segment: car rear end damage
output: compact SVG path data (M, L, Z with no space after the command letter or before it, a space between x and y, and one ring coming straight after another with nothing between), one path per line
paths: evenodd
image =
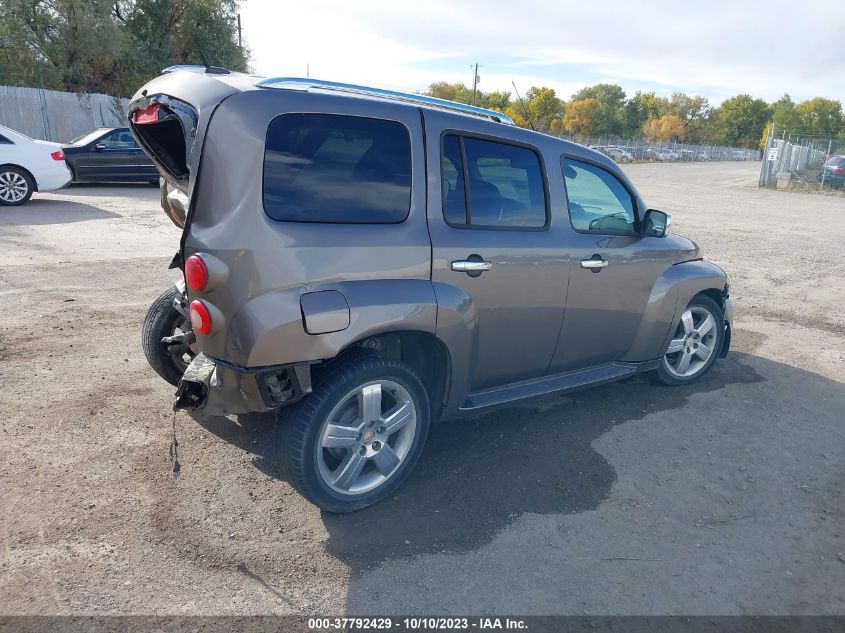
M153 162L164 180L162 206L169 217L180 227L185 226L194 185L207 126L217 106L227 98L250 85L243 75L209 75L177 69L152 80L134 95L128 110L130 131Z

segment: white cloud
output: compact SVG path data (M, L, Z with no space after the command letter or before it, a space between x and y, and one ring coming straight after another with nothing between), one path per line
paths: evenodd
M773 101L787 91L797 100L821 95L845 101L845 38L841 37L845 14L844 3L826 4L821 11L805 10L789 1L688 3L660 0L645 8L639 3L617 1L549 3L536 0L469 2L439 0L411 3L360 0L356 2L322 1L297 3L245 0L241 9L246 40L253 53L253 69L262 74L304 75L308 64L314 77L418 90L437 80L470 82L469 60L481 61L483 90L512 90L511 79L523 90L535 84L553 86L565 98L582 86L613 77L630 92L641 86L703 94L715 102L743 91Z

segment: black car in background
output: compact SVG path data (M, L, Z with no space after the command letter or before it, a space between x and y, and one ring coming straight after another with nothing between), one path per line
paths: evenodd
M128 128L97 128L61 147L73 175L72 182L142 182L159 183L159 176L153 164L136 142Z
M845 184L845 156L841 155L836 155L829 158L825 163L822 171L817 175L817 181L822 182L832 188L842 188Z

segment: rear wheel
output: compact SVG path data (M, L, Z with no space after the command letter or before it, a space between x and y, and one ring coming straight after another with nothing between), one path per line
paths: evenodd
M144 321L142 336L142 345L145 356L151 367L165 380L173 385L177 385L188 366L196 355L195 344L183 350L171 349L161 342L163 338L185 333L191 330L191 325L174 305L174 300L179 298L179 290L174 286L163 293L150 307Z
M24 203L29 200L34 190L34 184L31 176L26 172L19 168L10 166L0 167L0 205L9 206L16 206Z
M657 371L657 376L660 381L669 385L682 385L697 381L710 370L718 357L724 340L724 318L722 310L717 303L707 296L700 295L693 298L684 311L661 364Z
M359 357L329 367L322 375L314 392L288 410L283 410L277 422L275 446L277 465L286 471L293 486L308 500L324 510L337 513L351 512L379 502L394 492L404 481L420 456L428 431L430 414L428 399L423 384L413 369L399 361L373 356Z

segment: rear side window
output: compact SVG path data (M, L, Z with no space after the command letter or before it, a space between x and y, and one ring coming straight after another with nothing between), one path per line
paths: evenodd
M544 181L539 157L533 150L523 147L475 138L446 135L443 141L442 157L443 207L444 217L450 225L479 228L540 229L547 225L547 207Z
M5 136L1 134L0 135L0 144L13 144L12 141Z
M102 138L100 142L104 144L107 149L132 149L138 147L131 133L127 130L119 130L121 131L116 131Z
M409 213L411 196L411 148L409 132L405 126L395 121L329 114L286 114L275 118L268 127L263 176L263 205L268 216L279 221L342 223L395 223L404 221Z

